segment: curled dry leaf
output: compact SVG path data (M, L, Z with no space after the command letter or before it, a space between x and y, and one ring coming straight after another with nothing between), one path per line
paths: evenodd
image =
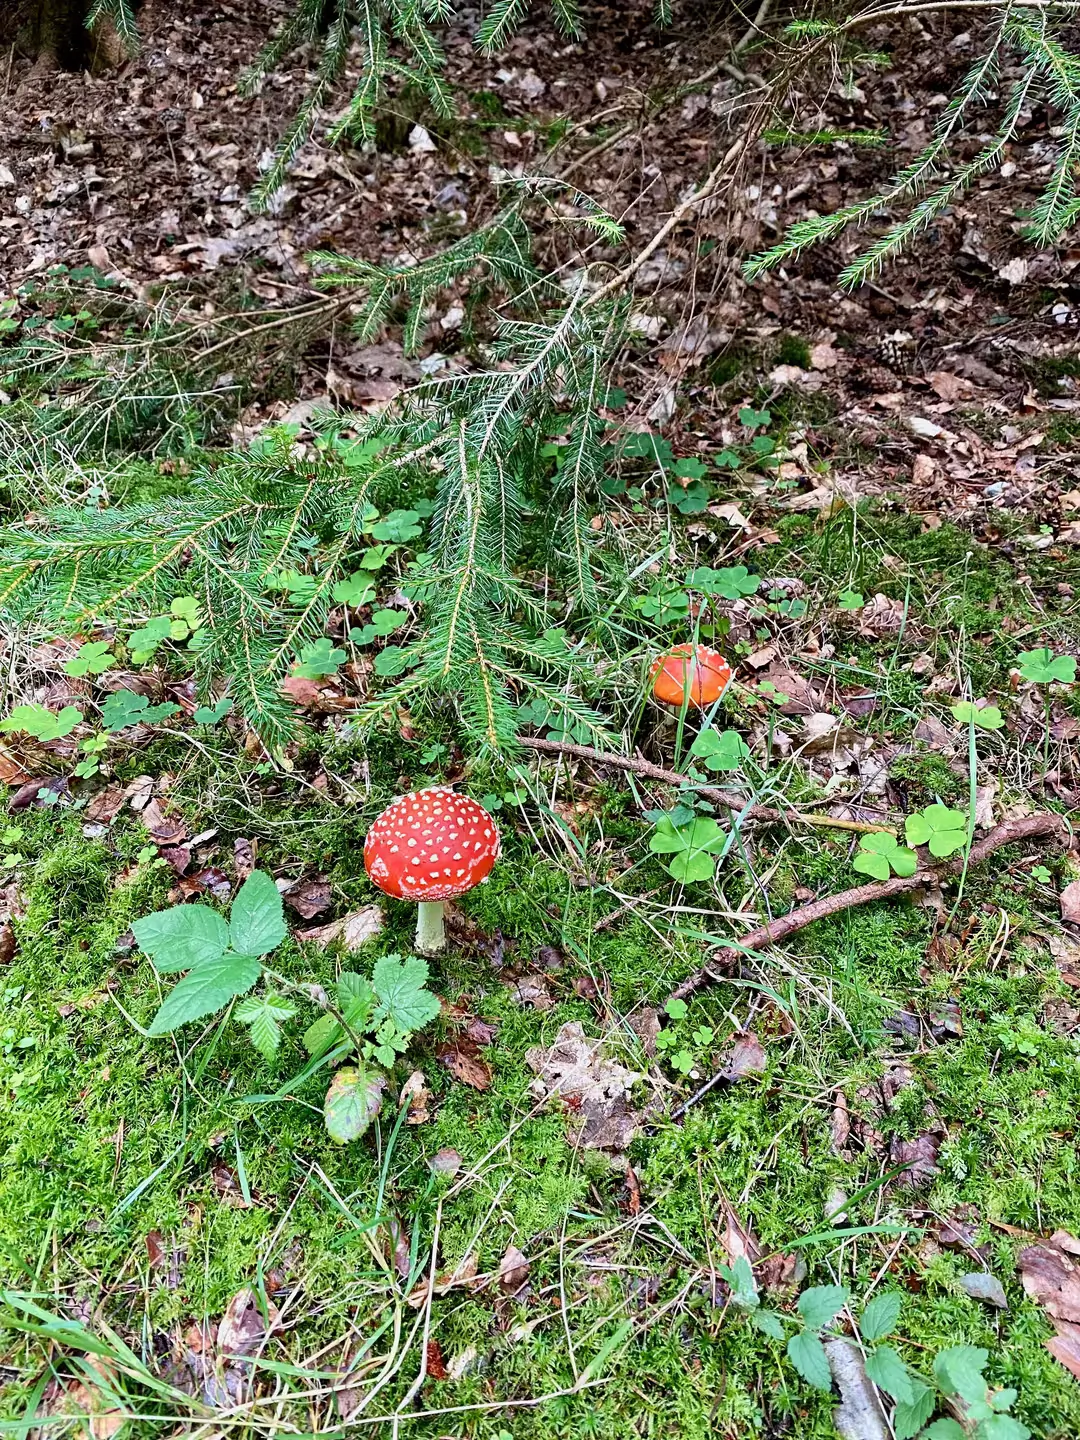
M903 1167L903 1172L896 1177L895 1184L900 1185L921 1186L928 1183L938 1174L937 1160L944 1136L941 1132L926 1131L911 1140L893 1140L890 1149L890 1165Z
M180 818L165 815L157 799L149 799L142 809L141 818L151 840L157 845L175 847L187 838L187 827Z
M407 1125L418 1125L426 1122L430 1117L429 1109L431 1098L430 1092L427 1088L424 1073L420 1070L415 1070L408 1078L402 1087L399 1097L399 1108L404 1105L408 1106L406 1121Z
M407 1303L414 1308L419 1308L427 1302L429 1297L443 1295L455 1289L475 1289L478 1265L475 1252L469 1252L452 1272L436 1275L433 1286L429 1275L407 1296Z
M309 919L329 908L331 901L331 889L329 883L324 880L311 878L299 880L282 892L283 901L304 919Z
M529 1006L538 1011L547 1011L554 1007L554 1001L549 990L546 977L537 971L517 977L508 978L504 981L513 999L521 1006Z
M448 1179L453 1178L460 1170L463 1162L460 1154L454 1148L445 1147L436 1152L430 1163L430 1168L435 1174Z
M1060 909L1062 919L1068 923L1080 925L1080 878L1069 883L1060 893Z
M255 868L258 844L257 840L251 840L238 836L234 841L234 866L237 882L241 882L249 876Z
M499 1287L505 1295L512 1295L519 1291L528 1279L530 1268L529 1261L520 1249L510 1243L507 1248L500 1262L497 1277Z
M1052 1321L1057 1334L1045 1343L1051 1354L1075 1376L1080 1380L1080 1241L1066 1231L1056 1231L1048 1240L1026 1248L1020 1253L1018 1264L1025 1292L1043 1308Z
M735 1038L734 1044L725 1059L723 1068L725 1077L728 1081L734 1082L748 1075L763 1073L767 1068L767 1057L756 1034L752 1032L740 1032Z

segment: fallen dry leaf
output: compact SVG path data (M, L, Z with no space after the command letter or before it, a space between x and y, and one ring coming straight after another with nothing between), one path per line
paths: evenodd
M538 1046L526 1052L526 1062L538 1078L529 1086L535 1096L560 1101L568 1112L570 1125L584 1147L619 1153L623 1152L639 1131L643 1117L630 1103L630 1094L634 1085L645 1078L605 1056L602 1040L587 1037L580 1022L568 1022L562 1026L550 1051Z
M1062 890L1060 896L1060 910L1062 919L1073 924L1080 924L1080 879L1073 881Z
M351 913L340 919L322 926L295 931L296 939L313 941L323 948L339 940L343 942L344 948L349 951L355 951L379 934L383 927L384 917L382 909L373 904Z
M453 1178L459 1171L463 1163L461 1155L455 1150L449 1147L445 1147L436 1152L430 1163L430 1169L436 1174L444 1178Z
M500 1262L497 1277L499 1286L503 1293L509 1296L518 1292L528 1279L530 1268L528 1259L515 1245L509 1244Z
M260 1309L259 1300L254 1289L246 1288L237 1293L230 1301L218 1325L217 1342L218 1351L223 1356L245 1356L254 1353L280 1326L280 1312L272 1302L267 1302L266 1319Z
M298 881L281 893L284 902L304 919L309 919L329 908L331 901L331 889L329 883L324 880L312 878Z
M450 1373L446 1366L440 1345L437 1340L432 1339L427 1341L426 1348L426 1369L429 1377L438 1381L450 1378Z
M551 995L545 976L537 971L524 975L505 979L503 983L507 986L513 999L520 1005L529 1006L538 1011L546 1011L552 1009L555 1002Z
M99 791L89 800L85 812L85 819L89 823L109 825L124 805L126 792L120 785L111 785Z
M1024 1249L1018 1257L1018 1265L1025 1292L1043 1308L1054 1324L1056 1335L1045 1343L1053 1356L1080 1380L1080 1241L1067 1232L1057 1230L1048 1240Z
M230 899L232 892L232 885L226 873L218 867L207 867L191 875L181 879L179 888L185 895L208 893L219 901L226 902Z
M187 838L187 828L182 819L165 815L157 799L150 799L141 810L141 819L152 841L157 845L174 847Z
M436 1275L433 1285L430 1277L426 1277L407 1297L407 1303L414 1308L418 1308L426 1303L430 1295L444 1295L454 1289L473 1289L478 1267L477 1257L474 1251L470 1251L452 1272Z
M480 1091L489 1089L492 1079L491 1067L479 1056L477 1044L466 1036L460 1036L452 1042L444 1045L438 1051L439 1060L454 1078Z
M427 1088L424 1073L420 1070L415 1070L403 1084L399 1097L399 1108L403 1105L409 1105L406 1120L407 1125L418 1125L426 1122L430 1117L429 1107L432 1096Z
M237 881L242 882L255 869L258 844L258 840L251 840L238 836L234 841L234 865Z
M929 1183L938 1173L937 1159L944 1136L940 1133L927 1131L908 1141L893 1139L890 1148L890 1165L903 1167L902 1173L896 1177L895 1184L902 1185L919 1186Z
M733 1082L751 1074L763 1073L767 1068L767 1057L756 1034L752 1032L740 1032L736 1037L732 1048L726 1057L722 1068L726 1079Z

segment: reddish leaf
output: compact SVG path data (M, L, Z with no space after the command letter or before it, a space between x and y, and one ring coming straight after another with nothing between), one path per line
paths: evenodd
M306 879L298 882L282 893L282 897L286 904L304 919L309 919L329 908L331 901L331 891L329 883L322 880Z
M492 1073L490 1068L477 1052L477 1045L466 1037L461 1037L439 1049L438 1058L453 1077L479 1091L484 1091L489 1088L492 1080Z
M427 1342L426 1349L426 1363L427 1373L432 1379L440 1381L449 1378L449 1372L446 1367L440 1345L437 1340L432 1339Z

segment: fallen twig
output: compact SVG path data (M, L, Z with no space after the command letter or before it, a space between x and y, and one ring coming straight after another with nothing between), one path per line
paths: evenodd
M695 790L705 798L747 819L769 823L791 823L863 833L884 832L895 833L895 827L826 816L807 814L795 808L781 808L763 805L747 805L745 797L705 784L698 783L675 771L667 770L641 758L606 752L576 743L519 737L521 745L544 754L563 754L594 763L602 763L674 786L686 786Z
M845 910L912 891L964 871L963 858L935 866L921 867L912 876L865 884L814 900L760 927L744 937L737 946L719 947L709 963L683 980L672 992L672 998L684 999L709 984L724 980L723 967L735 963L741 954L773 945L820 919ZM1045 812L1002 822L971 848L967 860L968 870L1008 844L1040 838L1066 840L1073 832L1064 816Z

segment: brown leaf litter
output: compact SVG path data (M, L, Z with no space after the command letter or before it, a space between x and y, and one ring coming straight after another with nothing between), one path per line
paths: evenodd
M567 1114L569 1127L580 1145L622 1159L629 1144L640 1132L649 1112L636 1109L631 1100L632 1089L647 1077L621 1065L606 1054L603 1040L586 1036L580 1021L563 1024L551 1048L535 1047L526 1052L526 1062L537 1078L529 1086L534 1096L560 1104Z
M1076 1377L1080 1380L1080 1241L1066 1231L1057 1230L1047 1240L1023 1249L1018 1258L1018 1266L1025 1292L1041 1306L1054 1325L1056 1335L1045 1343L1050 1353Z

